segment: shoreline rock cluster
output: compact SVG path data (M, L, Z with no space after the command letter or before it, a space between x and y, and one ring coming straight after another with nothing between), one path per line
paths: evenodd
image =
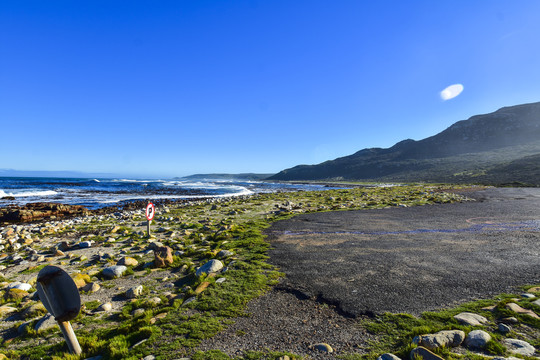
M0 223L21 223L32 222L46 219L49 220L54 220L66 217L83 216L90 215L90 211L81 205L69 205L54 203L48 203L41 202L37 203L29 203L23 206L10 205L4 208L0 208Z

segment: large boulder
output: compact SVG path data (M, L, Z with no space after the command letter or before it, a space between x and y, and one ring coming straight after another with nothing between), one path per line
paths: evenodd
M154 249L154 265L159 268L163 268L172 265L174 261L173 259L172 250L170 247L166 246L159 246Z

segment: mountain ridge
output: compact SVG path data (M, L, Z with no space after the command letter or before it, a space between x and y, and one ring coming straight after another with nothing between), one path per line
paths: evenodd
M314 165L300 165L284 170L270 177L269 180L350 180L373 181L402 181L413 182L417 181L456 182L478 182L498 184L502 181L498 170L514 162L513 170L519 172L519 159L540 154L540 102L503 107L492 113L475 115L466 120L458 121L439 133L418 141L410 139L403 140L388 148L368 148L360 150L350 155L330 160ZM526 177L516 174L516 179L527 184L540 185L540 171L536 172L533 165ZM524 159L526 164L531 160Z

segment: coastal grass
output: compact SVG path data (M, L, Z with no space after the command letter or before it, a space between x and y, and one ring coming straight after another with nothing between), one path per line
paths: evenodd
M125 303L119 313L99 315L82 311L73 322L82 325L75 330L84 353L79 357L70 355L58 329L43 334L23 334L0 344L0 351L10 358L31 359L52 359L61 358L82 359L100 355L107 359L139 359L150 354L162 359L192 356L196 359L221 358L226 355L215 352L196 352L196 348L202 340L213 336L226 327L236 317L245 315L246 303L261 295L278 282L283 275L267 262L269 245L262 233L271 223L303 213L360 209L375 209L396 206L402 207L462 201L463 197L446 191L462 188L455 186L405 186L341 189L318 191L281 192L231 199L215 203L203 202L188 206L171 206L154 219L153 227L161 243L182 251L182 255L175 255L173 265L165 270L144 268L143 264L152 262L144 255L140 255L141 265L130 270L125 276L135 279L146 276L145 288L155 291L160 300L159 304L149 303L145 298ZM426 318L419 320L405 314L385 317L382 321L360 324L381 337L380 345L373 345L372 353L386 349L405 349L408 345L400 338L429 329L443 329L451 313L435 315L426 314ZM145 250L148 240L144 233L144 216L140 214L120 226L121 237L117 240L126 251ZM217 276L225 278L225 282L217 284L215 277L195 275L196 268L211 259L216 259L220 250L230 250L234 255L222 259L229 270ZM74 235L82 234L90 240L104 241L115 224L105 221L101 222L95 218L75 228ZM246 352L242 358L258 359L279 357L283 353L264 352ZM161 278L171 278L175 285L170 291L174 297L170 298L161 295L164 291ZM114 289L119 278L100 283L103 288ZM98 304L90 302L87 308L94 309ZM134 310L145 310L138 316L134 316Z
M444 348L436 349L432 351L445 359L485 359L495 356L517 356L514 354L510 354L505 346L500 343L504 336L497 331L496 320L509 317L516 317L521 324L519 333L515 332L510 333L511 337L523 340L538 348L540 344L540 320L530 316L516 313L506 308L505 305L521 297L517 294L501 294L491 299L481 300L466 303L450 309L423 313L418 317L408 314L396 314L386 313L370 318L361 319L357 325L367 330L370 334L375 335L375 340L370 341L365 354L348 354L341 357L347 360L360 360L375 359L385 353L391 353L403 359L409 358L411 350L418 346L412 343L415 336L434 333L444 330L461 330L467 333L473 330L483 330L488 332L492 338L483 351L485 356L468 352L460 353L452 352L452 349ZM486 317L491 323L486 326L466 326L458 323L454 316L462 312L472 312ZM535 305L529 300L520 298L519 305L525 308L532 309L536 306L539 311L540 306ZM528 329L529 336L525 337L521 328ZM533 286L527 286L522 288L524 291Z

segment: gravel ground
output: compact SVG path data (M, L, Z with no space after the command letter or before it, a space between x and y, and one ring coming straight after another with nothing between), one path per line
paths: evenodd
M218 349L232 356L240 356L245 350L258 351L280 351L306 355L313 359L332 359L339 355L350 353L362 353L362 349L372 336L365 332L358 324L358 319L342 316L336 308L299 294L295 294L278 285L265 295L249 303L247 310L249 316L235 319L235 323L225 330L214 337L203 342L198 350L209 350ZM316 343L327 343L332 346L334 352L329 354L310 348Z

